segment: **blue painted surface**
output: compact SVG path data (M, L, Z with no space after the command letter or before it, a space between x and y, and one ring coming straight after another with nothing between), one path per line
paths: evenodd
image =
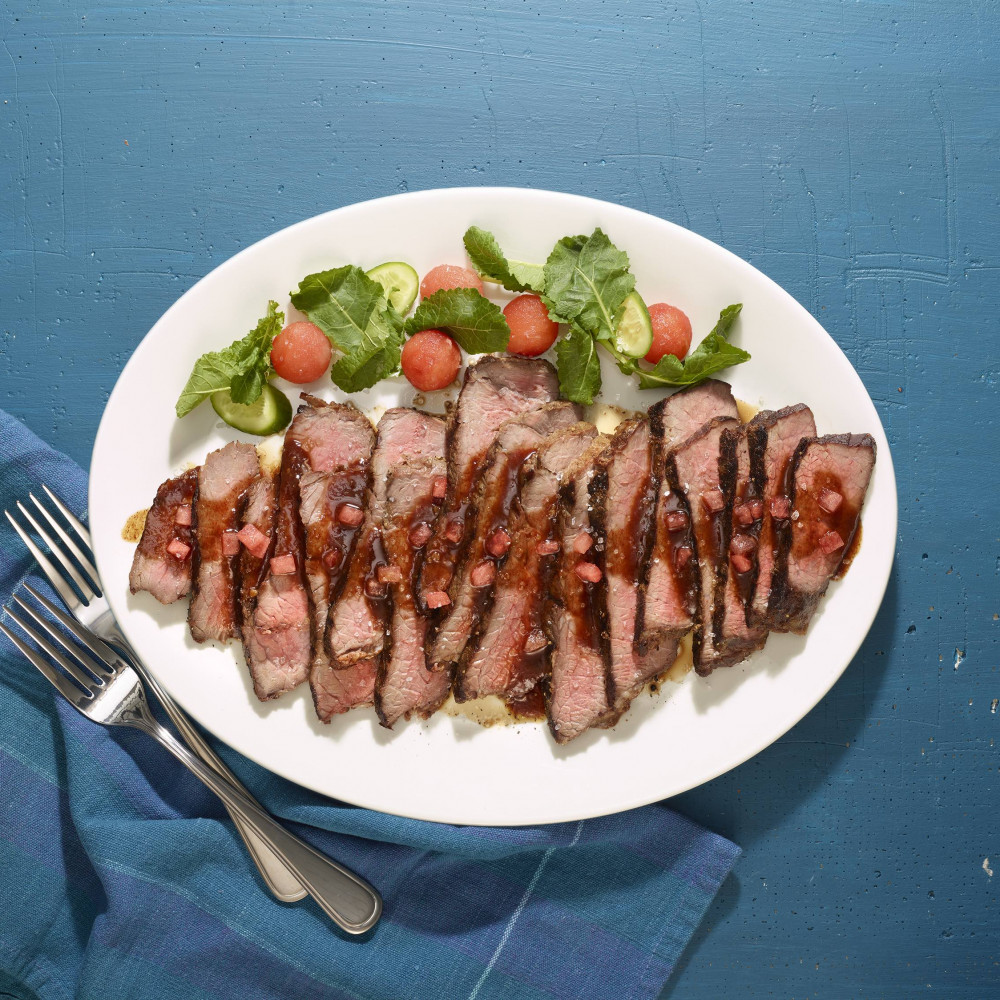
M665 994L673 1000L709 997L986 997L1000 995L997 893L1000 881L997 805L1000 721L997 432L1000 88L997 7L985 2L716 3L500 2L459 7L440 3L225 4L0 4L0 404L85 464L104 402L130 351L173 299L219 262L277 228L327 209L395 191L464 184L513 184L579 192L633 206L686 225L743 256L784 286L823 322L856 365L885 422L899 476L900 532L896 567L882 610L861 652L831 694L787 736L743 767L675 801L678 808L739 843L746 852Z

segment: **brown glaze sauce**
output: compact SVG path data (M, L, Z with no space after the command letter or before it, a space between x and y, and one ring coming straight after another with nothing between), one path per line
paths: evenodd
M849 502L844 492L840 477L823 470L816 475L809 491L798 491L795 498L796 527L792 537L792 555L796 557L807 557L818 547L819 539L830 530L836 531L845 542L841 551L844 561L851 552L859 524L860 507ZM842 494L843 500L837 511L831 514L819 507L818 498L824 488Z
M696 564L694 557L694 539L691 524L691 518L685 504L678 493L668 489L664 482L664 491L660 494L659 513L664 519L671 513L685 513L685 525L673 531L668 531L669 559L679 591L683 596L685 609L689 616L694 616L697 589ZM690 551L685 562L681 565L679 551L685 548Z
M365 468L337 473L328 485L326 510L329 514L324 519L324 523L311 526L306 533L306 558L320 562L329 580L329 598L330 604L336 599L346 575L356 536L362 525L345 525L338 520L337 513L341 504L346 503L363 509L365 493L368 483L368 474ZM332 567L327 567L322 561L326 552L335 552L339 557Z

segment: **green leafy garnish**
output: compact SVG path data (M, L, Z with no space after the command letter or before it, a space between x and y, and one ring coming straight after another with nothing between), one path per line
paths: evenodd
M544 288L544 270L542 265L506 258L495 238L491 233L473 225L466 232L463 239L466 250L473 265L483 279L498 284L511 291L520 292L541 292Z
M359 267L349 265L308 275L300 281L298 291L291 294L291 302L322 330L342 355L331 367L331 379L344 391L353 392L370 387L398 370L403 337L403 320L388 303L382 285L367 276Z
M260 396L264 385L274 373L270 363L270 350L273 341L284 325L284 315L278 308L277 302L269 301L267 314L248 335L221 351L206 353L199 358L175 405L177 417L183 417L209 396L222 389L227 389L233 401L243 405L253 404Z
M614 334L615 316L624 299L634 290L635 280L629 269L628 255L617 249L599 228L589 237L568 237L557 242L544 267L545 280L544 295L553 319L575 323L599 341L612 341Z
M695 384L723 369L749 360L749 353L729 343L727 339L731 328L742 309L742 304L733 304L723 310L715 327L691 353L682 362L672 355L664 355L652 370L634 369L639 377L639 387L644 389L668 386L685 386Z
M556 343L557 367L561 394L573 402L585 405L592 404L601 386L601 373L596 341L585 331L573 324L562 338Z
M414 314L405 324L406 333L411 335L422 330L435 328L447 331L467 353L478 354L506 350L511 330L499 307L485 298L478 290L471 288L441 289L420 302Z

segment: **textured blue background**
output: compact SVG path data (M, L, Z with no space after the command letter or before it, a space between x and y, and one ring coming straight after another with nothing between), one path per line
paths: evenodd
M863 649L829 697L787 736L745 766L675 801L678 808L738 842L745 851L665 997L913 997L924 993L974 1000L1000 995L998 776L1000 569L997 434L1000 89L997 6L986 2L655 3L620 2L371 3L0 4L0 404L85 465L104 402L129 353L170 302L224 258L280 227L329 208L397 191L450 185L511 184L583 193L637 207L688 226L749 260L789 290L831 331L861 373L887 428L900 480L900 533L896 567L882 610Z

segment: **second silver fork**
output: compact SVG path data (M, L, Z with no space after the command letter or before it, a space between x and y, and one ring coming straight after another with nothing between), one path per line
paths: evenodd
M18 501L17 507L23 517L48 548L51 558L39 547L10 511L3 511L12 526L38 563L43 574L74 618L125 654L144 682L157 698L172 722L192 751L244 796L254 801L247 790L214 752L183 712L144 666L121 632L104 595L96 568L87 552L93 552L91 537L87 529L45 484L40 484L65 521L65 526L30 492L29 499L51 532L58 538L79 564L79 569L25 505ZM308 893L305 888L248 824L230 810L230 815L263 879L274 896L284 902L298 901Z

